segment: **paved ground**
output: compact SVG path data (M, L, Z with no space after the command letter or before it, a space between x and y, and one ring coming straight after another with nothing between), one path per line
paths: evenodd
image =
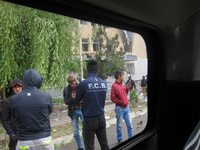
M146 110L143 110L143 112L137 112L139 117L137 118L132 114L131 116L133 124L133 135L135 135L139 133L145 128L147 121L147 115ZM117 144L116 129L116 125L116 119L115 121L113 124L111 124L110 125L111 121L107 122L107 126L110 126L108 127L107 128L107 135L109 147L111 148L115 147L118 143ZM70 150L74 150L78 149L76 141L72 141L74 142L70 142L59 148L56 150L65 150L69 149ZM124 121L122 127L123 139L123 140L127 140L128 138L127 129ZM95 136L95 150L99 150L101 149L97 139ZM138 125L139 121L140 122L143 121L143 123L142 125ZM73 138L73 135L72 136Z

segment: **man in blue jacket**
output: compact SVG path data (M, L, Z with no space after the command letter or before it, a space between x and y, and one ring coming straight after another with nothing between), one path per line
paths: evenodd
M107 150L109 149L107 141L106 128L106 123L104 115L104 109L106 97L107 85L106 81L103 80L97 76L97 75L99 71L99 65L96 61L92 59L92 60L88 62L87 66L88 78L80 82L74 101L75 104L80 104L82 101L82 97L83 99L82 109L84 118L83 125L83 133L85 148L87 150L94 150L94 138L95 134L96 134L102 150Z
M23 90L22 92L15 95L11 98L11 109L12 111L17 124L18 134L18 138L19 140L17 144L16 150L28 149L35 150L54 150L54 146L51 137L51 129L49 116L52 110L52 100L50 94L46 92L40 91L39 88L41 87L43 80L42 76L35 70L33 69L29 69L31 70L27 70L24 72L23 81Z

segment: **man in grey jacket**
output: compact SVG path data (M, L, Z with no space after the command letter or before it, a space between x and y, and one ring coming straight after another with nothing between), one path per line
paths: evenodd
M54 147L51 136L51 129L49 116L52 110L52 99L50 94L46 92L40 91L39 88L41 87L43 80L42 76L35 70L33 69L29 69L31 70L27 70L24 72L23 81L23 90L21 93L14 95L11 99L11 109L13 112L15 119L17 123L18 134L18 138L19 140L16 147L16 150L28 149L35 150L54 150Z
M15 119L14 120L13 114L11 110L10 100L12 96L15 94L17 94L21 92L22 90L22 81L20 79L17 79L13 80L13 81L11 85L10 90L13 91L13 95L9 97L3 102L2 113L2 122L3 126L10 138L9 146L9 150L15 150L17 143L18 139L17 135L17 131Z

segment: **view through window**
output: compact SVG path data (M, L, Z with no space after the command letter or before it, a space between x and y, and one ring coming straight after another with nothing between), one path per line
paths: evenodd
M147 105L148 98L147 91L147 71L148 65L146 47L144 40L139 34L124 30L93 23L64 16L9 3L0 1L1 8L0 11L0 37L2 42L0 44L0 60L13 63L5 63L1 61L1 68L8 68L13 71L6 74L2 71L0 80L6 82L1 82L1 94L3 90L2 83L8 83L4 86L9 86L10 80L16 78L16 71L19 79L23 79L23 74L25 70L33 68L39 72L43 77L43 85L41 90L46 90L51 94L53 102L53 109L50 116L51 128L51 134L55 147L67 147L74 144L74 149L77 149L77 145L73 135L73 130L70 117L68 116L69 106L64 103L63 90L68 85L67 80L68 75L74 75L78 83L87 78L86 66L90 59L94 59L99 63L100 67L99 77L106 81L107 85L107 93L104 107L106 123L106 129L109 147L112 148L118 144L117 138L116 113L115 111L116 107L115 103L111 100L111 92L112 86L115 82L115 72L119 70L123 71L124 75L123 83L126 87L128 82L131 82L131 87L127 95L131 121L132 132L133 136L141 132L146 127L148 110ZM5 136L5 131L1 123L0 126L0 149L8 146L5 141L9 139L9 135ZM123 142L128 139L127 127L123 120L122 127ZM82 132L82 125L79 119L79 125L80 135ZM95 149L100 149L98 143ZM3 78L9 74L10 78ZM82 58L83 65L79 64ZM113 142L111 139L117 139ZM8 41L8 36L11 40ZM11 55L6 55L8 53Z

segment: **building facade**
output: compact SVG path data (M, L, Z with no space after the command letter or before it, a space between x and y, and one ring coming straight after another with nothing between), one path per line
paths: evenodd
M146 45L143 39L139 34L124 30L110 27L106 27L106 32L108 37L110 38L114 37L116 33L120 36L119 37L118 39L120 43L119 47L122 47L125 52L126 52L124 61L125 61L126 67L125 78L124 77L125 82L128 78L128 75L131 75L132 79L135 80L141 80L143 75L146 76L147 74L147 56ZM82 50L82 55L86 61L87 59L85 53L87 53L94 56L96 54L96 50L97 45L96 41L92 41L92 28L91 22L80 20L79 25L79 29L81 34ZM107 81L113 83L114 79L109 77ZM106 39L104 39L104 44L106 41Z

